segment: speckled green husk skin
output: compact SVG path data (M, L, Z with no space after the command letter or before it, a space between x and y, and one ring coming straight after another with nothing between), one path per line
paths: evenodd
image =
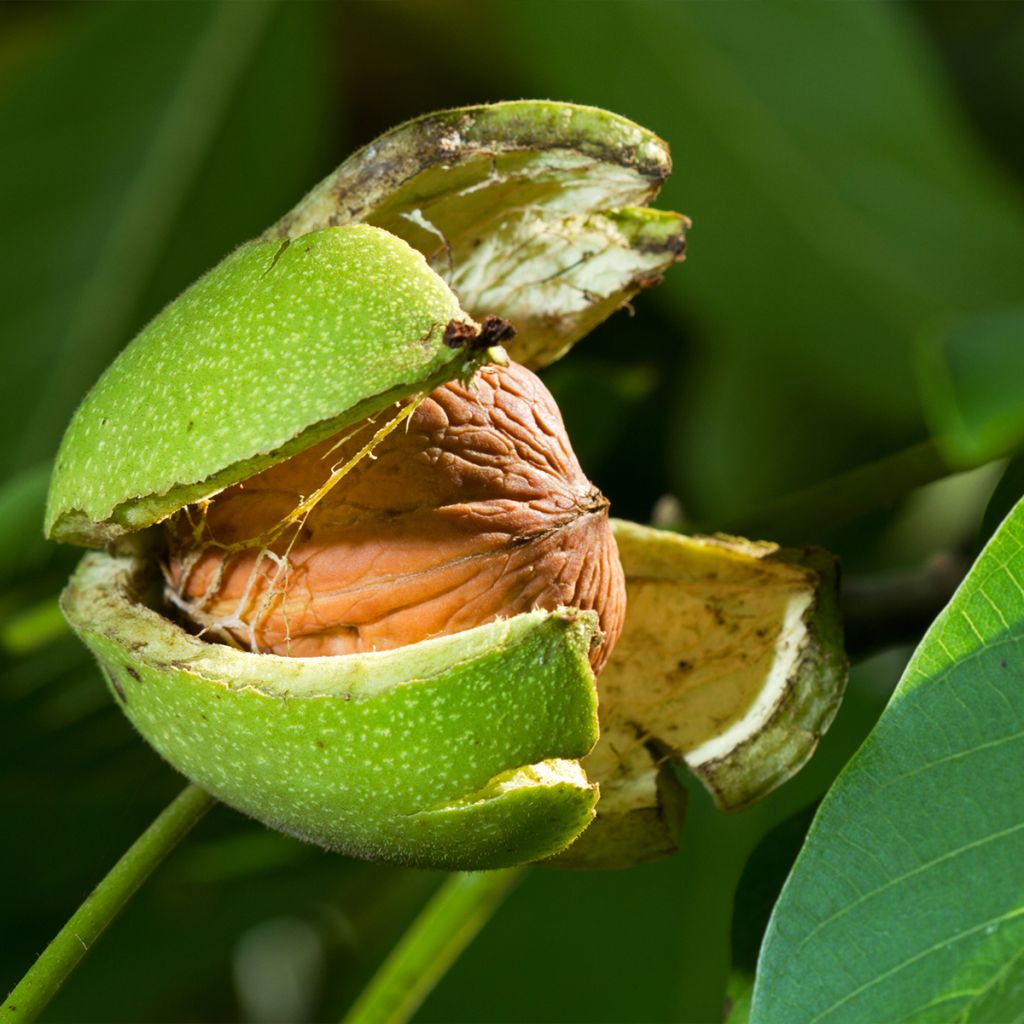
M77 410L58 454L48 500L46 531L56 539L95 546L154 524L182 507L252 475L399 398L456 376L466 364L466 353L444 344L444 328L451 320L470 321L451 292L417 252L391 234L362 224L316 231L293 243L255 242L242 246L161 312L116 359Z
M352 855L432 867L498 868L557 852L589 823L598 793L574 763L597 739L596 697L587 655L597 624L592 612L529 613L393 651L340 657L294 658L248 654L195 638L138 599L152 581L152 566L138 556L97 553L85 557L61 600L67 618L99 660L112 691L135 726L166 759L221 800L281 830Z

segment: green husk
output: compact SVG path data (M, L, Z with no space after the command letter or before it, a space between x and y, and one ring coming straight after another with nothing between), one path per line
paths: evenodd
M62 607L72 626L98 658L113 694L130 720L162 756L217 798L275 828L355 856L424 866L477 869L508 866L550 855L568 845L590 822L598 793L577 766L597 738L596 698L587 655L596 630L596 616L570 609L526 614L388 652L305 659L250 654L195 638L152 608L159 588L150 560L133 554L87 554L62 597Z

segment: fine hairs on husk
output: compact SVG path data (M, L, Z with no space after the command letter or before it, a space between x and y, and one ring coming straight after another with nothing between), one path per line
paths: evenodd
M456 381L397 405L381 426L369 420L178 515L168 529L170 549L166 572L168 600L205 634L241 648L302 657L388 649L537 608L575 607L598 610L605 639L591 655L595 668L602 666L620 631L624 610L624 582L607 516L607 501L580 470L553 399L535 375L519 365L491 365L480 370L469 384Z

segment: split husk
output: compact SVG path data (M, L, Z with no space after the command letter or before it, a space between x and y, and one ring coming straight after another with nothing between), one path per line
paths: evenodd
M275 827L351 854L426 866L484 868L553 857L587 867L629 864L673 849L683 794L669 765L682 757L728 808L740 806L776 785L805 760L836 706L843 678L828 567L789 567L762 548L681 538L629 525L617 526L630 599L622 641L600 680L603 737L597 747L596 692L588 657L598 639L595 615L572 608L532 611L392 650L312 658L250 653L193 636L170 618L160 595L160 524L364 421L504 357L488 339L486 317L506 318L519 330L508 355L529 367L550 363L683 256L687 218L647 208L671 168L666 145L651 132L607 112L568 104L528 101L443 112L402 125L357 153L260 238L239 248L155 318L118 358L78 409L58 454L47 510L47 532L58 539L107 550L87 555L61 602L68 619L97 656L114 696L146 739L178 769L228 803ZM713 635L693 646L688 619L735 597L725 570L736 570L767 623L750 654L765 672L723 671ZM674 659L718 678L717 695L736 693L717 726L711 713L694 733L694 694L663 679ZM600 785L597 823L570 847L592 819Z

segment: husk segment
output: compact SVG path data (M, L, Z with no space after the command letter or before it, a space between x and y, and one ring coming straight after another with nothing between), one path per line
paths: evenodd
M162 520L186 504L200 501L403 397L469 372L486 357L445 343L445 325L479 314L508 318L518 331L510 356L534 368L549 363L683 255L686 217L645 208L671 169L666 145L652 133L609 112L567 104L527 101L441 112L402 125L357 153L262 237L238 249L158 315L114 362L78 409L59 451L47 507L46 532L59 540L97 547Z
M87 554L62 597L66 617L100 661L112 692L136 727L171 764L226 803L278 829L356 856L427 866L474 869L502 867L547 856L568 845L589 823L597 794L577 764L597 737L595 692L587 654L596 629L595 615L570 610L530 613L390 652L307 659L248 654L198 640L145 604L155 584L152 566L143 556Z
M290 239L325 226L361 222L385 228L422 252L472 316L498 315L513 321L519 334L508 350L513 359L536 369L551 362L644 287L657 283L666 268L683 257L688 219L678 214L647 209L672 168L667 145L653 133L619 116L595 108L545 101L517 101L438 112L400 125L352 156L264 235L269 239Z
M312 232L293 244L263 241L243 245L159 314L113 363L77 410L59 450L48 501L46 531L59 540L96 547L160 521L177 510L246 478L406 396L470 372L488 357L445 342L445 327L453 321L473 324L448 288L417 252L390 234L363 224Z
M670 762L684 762L724 811L737 811L764 796L794 774L811 755L838 708L846 678L846 660L841 646L834 559L821 550L782 551L775 545L721 537L689 537L616 520L614 529L626 576L628 606L623 634L598 682L602 737L582 765L602 789L595 824L554 864L575 867L616 867L647 860L675 851L684 793Z

